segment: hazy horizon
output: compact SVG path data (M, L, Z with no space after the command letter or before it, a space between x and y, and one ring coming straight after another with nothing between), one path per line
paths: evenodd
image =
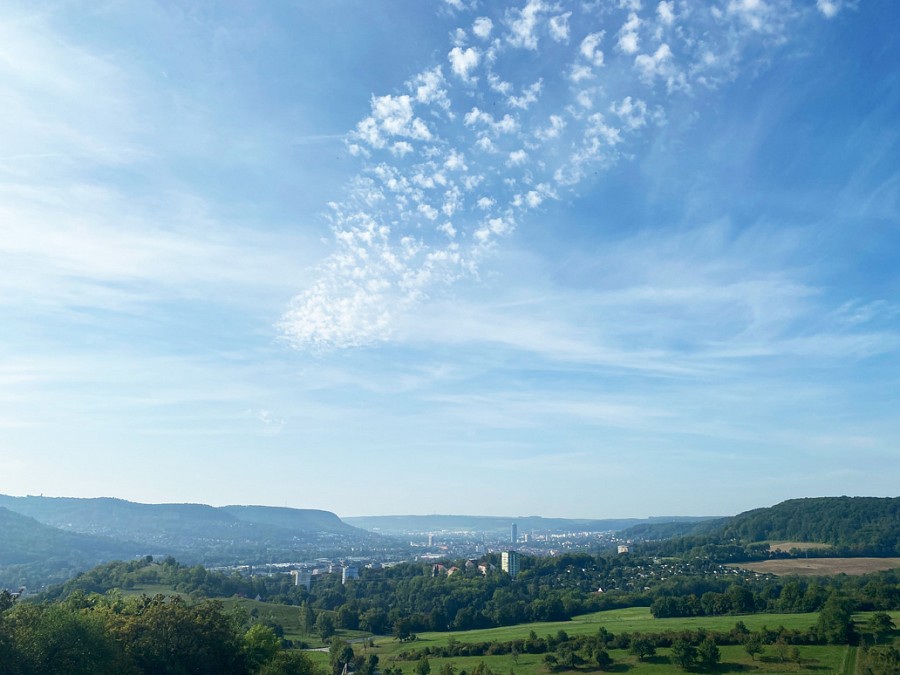
M490 3L467 0L181 6L164 3L14 2L0 8L0 425L0 494L108 495L144 503L258 504L323 509L339 514L540 513L545 517L628 518L640 514L733 514L794 498L836 495L896 496L900 479L900 267L900 44L894 37L899 7L888 0L632 0Z

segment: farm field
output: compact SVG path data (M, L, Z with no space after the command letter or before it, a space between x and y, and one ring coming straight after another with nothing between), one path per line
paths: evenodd
M804 551L813 550L820 550L832 548L830 544L810 542L780 541L768 541L763 543L767 543L772 551L779 551L788 552L795 549Z
M800 664L780 661L769 647L753 660L740 646L720 646L721 661L715 672L745 672L778 674L815 673L853 673L856 648L846 646L800 646L799 651L801 659ZM432 658L428 662L432 673L438 673L443 665L452 665L458 673L465 671L469 674L481 662L498 675L547 675L551 672L544 663L542 655L524 654L515 659L512 655L473 657ZM626 650L612 650L608 652L614 663L607 672L631 672L641 675L670 674L684 671L670 661L670 649L658 649L656 655L641 661ZM413 674L417 661L401 661L380 654L380 665L400 667L405 674ZM554 672L566 672L601 673L594 665L584 664L574 670L559 670ZM324 665L328 659L320 659Z
M859 575L892 569L900 568L900 558L796 558L783 560L774 560L728 565L735 568L748 569L753 571L781 576L791 575L806 576L834 575L838 574Z
M444 646L452 639L461 642L501 642L526 638L532 629L539 637L563 630L571 636L593 634L602 626L614 634L625 632L663 632L671 630L702 629L726 632L732 629L737 621L741 621L751 630L756 630L764 626L772 627L783 626L787 628L806 629L815 625L818 613L790 614L764 614L656 619L645 606L593 613L574 617L571 621L545 622L471 631L419 633L415 643L400 644L391 638L375 637L375 643L387 653L391 653L428 646Z

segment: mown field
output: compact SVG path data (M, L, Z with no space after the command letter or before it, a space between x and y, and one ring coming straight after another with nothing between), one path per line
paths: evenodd
M780 626L793 629L807 629L815 625L818 617L818 613L790 614L755 614L751 615L655 619L646 606L593 613L578 616L569 621L544 622L470 631L420 633L412 646L417 649L426 646L445 646L451 639L461 642L503 642L526 638L532 629L538 636L554 635L561 629L571 636L595 634L601 626L613 633L656 632L703 629L724 632L731 630L740 620L752 631L766 626L772 628ZM391 638L377 637L374 642L388 654L410 648L410 645L401 645Z
M473 631L420 634L414 642L402 644L390 638L375 638L373 651L380 657L382 666L398 666L406 673L412 673L418 662L399 659L400 652L419 650L427 646L445 646L451 639L461 642L501 642L526 638L532 629L539 637L565 630L570 636L596 633L601 626L613 633L657 632L704 629L726 632L733 628L737 621L742 621L750 630L783 626L787 628L804 629L815 626L818 613L794 614L765 614L713 617L654 619L647 608L630 608L584 615L567 622L547 622ZM716 672L791 673L854 673L856 648L844 646L799 646L801 663L781 662L770 646L753 659L739 646L720 646L722 661ZM437 673L444 664L452 664L458 671L470 671L481 662L499 675L546 675L550 672L544 664L543 655L522 654L515 657L508 655L438 658L430 659L431 673ZM669 660L669 650L661 649L656 656L642 662L624 650L612 650L608 653L616 662L610 672L634 672L644 674L682 672ZM584 664L576 670L583 672L599 672L595 666ZM853 618L861 624L868 620L869 613L859 613ZM896 623L900 625L900 612L889 612ZM321 654L319 658L327 664L326 654Z
M788 552L792 550L800 550L802 551L828 549L833 547L830 544L811 542L781 541L768 541L760 543L767 543L772 551L779 551Z
M854 672L856 648L844 646L803 646L799 648L801 662L781 662L769 647L763 653L752 658L739 646L724 646L720 648L721 662L714 672L779 673L846 673L850 675ZM428 660L432 673L436 675L445 664L451 664L459 674L463 671L470 673L479 663L483 663L498 675L547 675L552 672L567 672L600 673L596 666L589 664L578 666L575 671L556 670L551 672L544 663L542 655L524 654L516 658L510 655L474 657L435 658ZM656 655L641 661L624 650L610 650L609 655L615 662L606 672L632 672L644 675L684 672L671 661L669 649L658 649ZM399 666L405 674L413 674L417 661L400 661L385 655L379 655L382 666ZM316 661L327 666L327 654L319 653Z
M793 575L804 576L816 576L841 574L856 575L862 575L891 569L900 568L900 558L794 558L796 559L774 560L728 565L736 568L747 569L762 573L773 574L779 576Z

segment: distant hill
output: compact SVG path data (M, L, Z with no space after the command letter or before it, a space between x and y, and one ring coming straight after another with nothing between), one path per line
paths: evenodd
M188 563L221 564L241 564L302 559L311 555L327 555L370 545L385 548L384 539L342 522L336 515L327 511L258 506L229 506L219 508L201 504L142 504L114 498L58 498L38 496L18 497L0 495L0 505L9 520L17 514L22 544L15 549L0 540L0 552L8 558L11 564L33 566L44 560L61 562L69 551L89 551L87 558L74 556L79 563L64 567L85 569L80 561L88 560L90 565L117 557L171 554ZM24 522L28 522L33 534L27 534ZM21 560L14 563L14 552Z
M746 542L773 541L813 542L852 548L879 548L891 554L900 554L900 498L846 497L795 498L768 508L753 509L728 519L709 532L725 539L731 538Z
M358 533L358 529L344 522L334 513L321 510L258 506L241 506L235 505L222 507L217 510L230 514L239 520L251 523L293 530L299 532L309 532Z
M334 514L327 511L259 506L237 506L215 507L202 504L146 504L111 498L73 498L33 496L15 497L0 495L0 505L49 525L78 532L103 535L151 543L179 540L184 537L232 539L251 536L255 532L265 531L270 528L296 533L317 533L362 534L360 530L343 522Z
M708 519L701 517L660 517L645 519L632 518L620 519L581 519L547 518L538 516L514 517L453 515L397 515L393 516L371 516L345 517L343 521L364 529L385 534L402 535L422 534L432 532L469 532L497 536L509 535L511 524L516 523L519 533L607 532L619 530L641 524L660 522L696 522Z
M627 528L617 533L621 538L637 541L654 541L667 539L675 537L708 532L726 519L712 518L703 520L685 521L655 522L642 523Z
M773 555L764 542L786 542L800 544L824 544L829 546L820 548L796 547L807 549L804 555L831 556L868 556L887 557L900 555L900 498L846 497L821 497L789 500L770 507L751 510L732 517L698 524L682 531L676 526L633 528L624 532L636 540L645 542L641 549L645 553L657 555L677 555L689 557L706 557L723 562L766 558Z
M31 584L53 580L62 580L81 570L109 560L134 557L139 554L141 548L138 544L114 540L109 538L64 531L41 523L30 517L0 507L0 584L0 588Z

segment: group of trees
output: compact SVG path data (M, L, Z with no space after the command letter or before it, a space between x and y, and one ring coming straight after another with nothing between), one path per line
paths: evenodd
M207 674L231 673L235 675L318 675L311 661L302 653L285 651L271 628L257 623L251 624L246 616L226 613L220 602L208 600L191 604L177 596L124 596L119 592L113 591L105 595L74 593L63 601L35 603L13 603L8 593L0 593L0 661L5 675L136 675L147 674L162 675L186 673Z
M659 649L669 649L669 662L684 669L714 670L721 659L720 645L740 645L753 660L767 651L780 662L802 662L799 645L826 644L845 644L858 639L868 639L871 647L867 651L872 673L896 672L889 669L877 670L880 665L900 656L894 647L886 643L895 628L889 613L875 612L861 629L862 635L857 635L847 605L839 598L831 598L822 611L817 625L809 630L794 630L781 627L751 631L739 620L730 631L690 630L613 634L603 626L593 635L570 636L563 630L540 638L533 630L525 640L464 643L451 639L446 645L407 650L397 655L400 660L422 662L432 658L487 656L511 654L516 662L518 654L542 654L544 664L550 671L571 670L586 664L604 671L614 664L610 650L626 650L641 661L656 656Z
M900 608L900 570L892 570L852 578L844 575L825 578L766 578L753 581L736 582L712 577L681 577L660 585L650 593L655 597L650 607L653 615L658 618L744 614L759 612L780 613L814 612L822 609L830 597L837 595L845 597L855 610L864 611L891 610Z

